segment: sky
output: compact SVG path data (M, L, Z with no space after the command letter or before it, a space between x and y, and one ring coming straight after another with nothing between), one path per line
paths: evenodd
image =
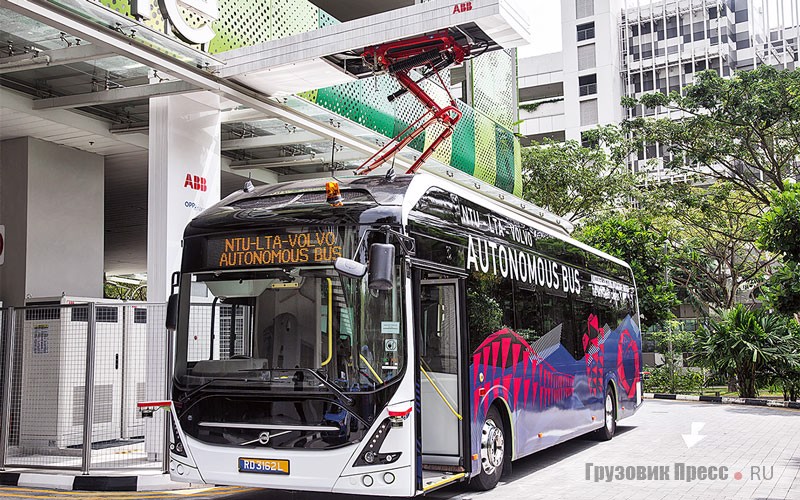
M561 23L560 2L551 0L538 0L535 7L531 6L529 14L531 21L531 30L534 43L530 45L518 48L519 57L528 57L543 54L557 52L561 50Z

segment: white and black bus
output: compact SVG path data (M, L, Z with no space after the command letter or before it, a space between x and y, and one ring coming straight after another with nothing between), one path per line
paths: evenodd
M234 193L193 220L186 229L178 293L171 298L168 325L176 331L172 395L171 471L174 480L280 489L397 496L417 495L454 482L467 481L481 489L493 488L511 461L585 433L594 432L602 439L612 438L619 420L633 414L641 404L641 338L634 281L628 264L571 239L556 217L525 209L522 201L508 195L492 198L475 189L429 173L394 177L372 176L285 183Z

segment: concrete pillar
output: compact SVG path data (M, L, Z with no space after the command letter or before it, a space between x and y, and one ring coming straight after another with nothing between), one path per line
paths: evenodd
M181 245L184 228L191 219L220 199L220 123L219 96L206 92L150 99L149 131L147 275L148 279L148 302L165 303L170 293L171 274L180 269ZM147 400L163 399L165 350L166 342L163 314L152 314L148 319L148 351ZM146 450L150 459L159 460L164 446L161 440L163 425L161 412L156 412L157 418L148 419L146 426Z
M0 267L0 300L6 306L22 306L27 298L59 297L63 294L84 297L102 297L103 288L104 210L104 162L102 156L28 137L24 137L0 142L0 224L6 225L5 262Z

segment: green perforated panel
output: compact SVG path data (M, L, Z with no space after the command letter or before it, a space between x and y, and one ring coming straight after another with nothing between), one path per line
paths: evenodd
M451 141L451 160L450 164L454 167L469 174L473 174L475 170L476 157L475 150L476 141L475 132L475 114L473 109L461 101L457 102L459 108L462 112L462 118L456 126Z
M515 138L513 133L495 123L496 168L496 174L495 185L501 189L511 192L514 192L515 170L515 161L514 148Z
M439 106L445 107L450 104L449 94L441 86L433 84L428 80L421 85L421 88L432 97ZM441 143L437 148L431 157L446 164L451 164L452 136ZM442 134L446 130L443 125L437 123L426 130L424 148L428 148L434 140Z
M131 16L131 8L129 0L100 0L101 4L119 13L129 17Z
M255 1L249 0L220 0L220 18L211 25L217 35L210 43L208 49L209 53L219 53L237 48L254 45L269 40L271 36L270 25L268 21L271 17L272 7L272 2L268 0Z
M495 130L496 124L487 117L479 113L475 113L475 166L473 175L479 179L494 185L496 178L496 164L497 160L496 153L496 135Z
M332 25L339 24L339 21L329 14L323 10L319 9L318 20L318 24L319 28Z
M319 8L308 2L295 0L272 0L272 11L274 15L270 15L272 38L275 39L315 30L319 27Z
M521 145L519 140L514 140L514 171L515 175L514 180L514 187L512 193L517 196L522 196L522 178L521 167L522 163L521 152Z
M514 93L518 87L514 79L514 67L516 63L513 50L498 50L481 55L472 60L472 73L473 107L498 123L510 129L516 120L516 111L514 107Z

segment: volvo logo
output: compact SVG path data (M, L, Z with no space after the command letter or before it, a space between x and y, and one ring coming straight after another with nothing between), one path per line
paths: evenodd
M240 446L246 446L253 445L257 443L263 446L265 446L269 443L270 439L276 437L281 436L287 434L292 431L286 431L271 433L268 431L263 431L259 434L257 438L252 440L240 443Z
M216 36L210 24L219 18L218 0L158 0L159 9L166 20L170 23L175 34L182 40L191 44L204 44L209 42ZM135 0L135 12L137 16L149 19L154 17L150 6L150 0ZM197 27L191 26L184 18L181 12L181 8L187 9L200 18L204 23Z

